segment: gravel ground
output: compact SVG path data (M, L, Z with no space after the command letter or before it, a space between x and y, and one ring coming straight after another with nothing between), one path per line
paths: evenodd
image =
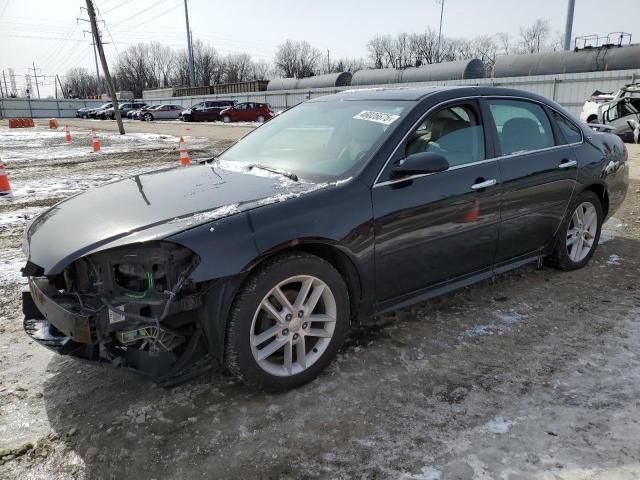
M172 138L141 138L123 154L107 150L120 140L103 133L106 153L59 158L51 154L61 140L55 138L28 159L10 159L29 146L21 142L18 148L3 144L10 130L0 127L0 152L7 162L16 197L0 206L0 478L43 479L199 478L368 478L439 480L460 479L600 479L640 479L640 281L640 147L631 145L632 183L624 205L607 224L604 240L588 267L572 273L526 267L356 328L336 360L319 379L298 390L279 395L267 395L249 389L218 372L168 391L130 373L90 366L54 354L28 340L21 327L20 280L14 270L22 260L19 247L26 220L63 196L124 175L177 163L179 158ZM188 138L194 156L206 156L235 140L238 127L220 127L207 139ZM159 136L181 134L170 131L156 132Z

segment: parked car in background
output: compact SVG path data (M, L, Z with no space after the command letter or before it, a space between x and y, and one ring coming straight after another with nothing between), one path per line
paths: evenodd
M236 102L232 100L216 100L214 101L205 101L186 109L181 114L181 119L184 121L220 121L220 112L226 108L234 106Z
M181 113L184 109L184 107L180 105L172 104L163 104L154 109L149 109L145 108L141 109L139 116L141 121L147 121L169 119L178 119Z
M95 119L97 115L101 113L104 110L111 108L113 104L110 102L102 105L98 107L92 108L92 109L88 111L88 118L92 118Z
M588 264L597 248L603 223L622 205L629 182L628 151L616 135L592 131L555 102L535 94L513 89L461 86L347 91L307 101L276 117L228 149L211 164L161 170L93 188L69 198L33 219L25 232L23 250L28 260L22 270L31 290L23 292L24 329L32 339L64 355L143 372L161 381L180 382L203 370L203 363L215 361L246 382L273 390L293 389L315 378L335 357L352 325L543 259L560 270L575 270Z
M135 120L139 120L140 118L140 114L142 110L153 110L161 106L160 104L153 104L151 105L147 105L141 108L129 111L127 114L127 118L129 118Z
M119 109L121 113L121 117L125 118L128 112L134 110L143 108L148 104L141 102L125 102L118 105L118 109ZM115 119L115 115L114 108L110 107L101 111L99 118L104 119Z
M220 112L220 119L225 123L242 121L263 123L273 117L274 113L268 104L262 103L244 102L225 109Z
M581 120L593 124L603 124L611 127L611 131L619 136L626 142L630 142L634 141L635 132L640 124L640 83L636 83L623 86L617 93L605 93L598 91L594 92L590 100L586 101L580 115Z
M78 109L75 114L76 118L89 118L89 112L95 108L93 107L85 107Z

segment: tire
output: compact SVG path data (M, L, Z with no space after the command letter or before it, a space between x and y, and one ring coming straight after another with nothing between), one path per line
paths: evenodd
M265 122L265 117L261 115L257 117L257 122L261 124Z
M598 121L598 120L597 116L593 115L587 119L587 123L594 124L600 123Z
M563 222L560 227L556 236L552 253L548 259L548 263L561 270L568 271L584 267L589 261L597 249L604 217L601 201L597 195L590 191L582 191L572 203ZM579 207L583 212L583 226L577 225L577 233L570 234L576 230L577 216ZM595 225L587 223L591 215L591 207L595 212ZM580 245L584 246L579 252ZM591 246L587 243L591 239ZM568 245L571 238L572 244ZM584 250L589 247L588 251Z
M232 305L227 326L225 341L225 367L234 375L249 384L271 391L283 391L298 387L316 378L333 360L347 333L350 315L349 295L344 279L332 265L319 257L302 252L296 252L276 256L257 269L248 279L237 295ZM305 282L310 282L302 309L307 305L312 311L284 315L287 310L272 293L279 287L294 308L298 307L295 301ZM260 334L271 331L262 342L255 343ZM314 292L319 292L321 296L312 307ZM273 313L269 315L263 306L268 303ZM300 352L302 348L305 353L303 362ZM274 351L269 354L264 353L270 347ZM323 319L318 323L312 318ZM280 320L275 320L275 315L280 316ZM287 350L290 360L287 364Z
M231 122L231 118L227 115L223 115L221 118L224 123L229 123Z
M144 121L153 121L153 115L149 113L148 113L144 115L143 118Z

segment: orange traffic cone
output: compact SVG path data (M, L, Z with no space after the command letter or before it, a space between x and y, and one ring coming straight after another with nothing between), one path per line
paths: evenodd
M94 154L100 150L100 144L99 140L97 136L96 130L94 127L92 130L93 139L92 140L92 150Z
M65 130L66 142L71 142L72 139L71 136L68 125L65 125Z
M4 163L0 161L0 197L11 198L12 196L12 192L6 171Z
M49 128L52 129L57 129L58 127L58 123L56 119L49 119Z
M181 135L179 142L180 157L180 161L182 166L187 166L190 164L190 160L188 152L186 148L184 140L182 136Z

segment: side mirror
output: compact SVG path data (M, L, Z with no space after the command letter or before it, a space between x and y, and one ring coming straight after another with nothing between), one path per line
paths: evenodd
M398 162L398 164L393 167L392 174L397 177L433 173L445 171L449 168L449 163L443 155L432 152L419 152L410 155Z

